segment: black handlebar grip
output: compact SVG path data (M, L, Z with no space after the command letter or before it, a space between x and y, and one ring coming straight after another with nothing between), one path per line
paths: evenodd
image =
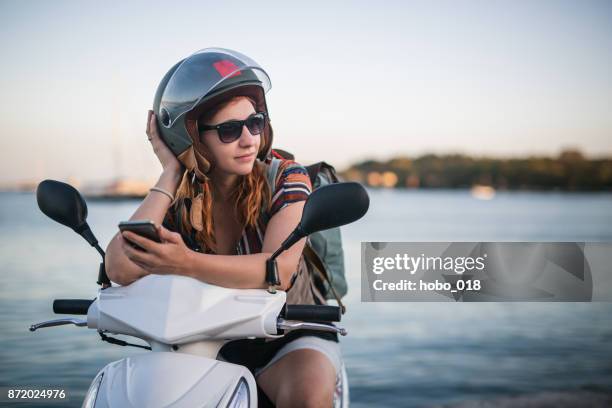
M285 319L290 320L297 320L311 322L339 322L341 319L341 310L339 306L323 305L285 305Z
M59 314L66 314L87 315L88 310L89 306L93 303L93 300L83 299L56 299L53 303L53 309L54 313Z

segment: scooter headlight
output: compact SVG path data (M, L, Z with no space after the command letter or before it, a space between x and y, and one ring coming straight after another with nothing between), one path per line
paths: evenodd
M246 408L250 407L250 396L249 387L245 379L241 377L241 379L236 387L230 400L226 408Z
M94 408L98 391L100 387L103 378L104 372L100 372L94 379L91 384L88 390L85 398L81 408Z

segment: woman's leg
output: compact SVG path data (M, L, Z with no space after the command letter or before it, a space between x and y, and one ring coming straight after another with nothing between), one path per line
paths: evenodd
M292 407L331 407L333 402L333 394L335 389L336 375L335 368L326 355L317 350L304 348L291 351L272 364L257 376L257 382L277 408Z

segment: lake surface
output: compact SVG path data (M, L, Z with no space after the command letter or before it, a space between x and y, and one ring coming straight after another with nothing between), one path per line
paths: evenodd
M346 300L348 312L342 322L350 334L341 341L350 381L352 407L381 406L398 407L466 403L487 399L547 392L612 391L612 303L360 303L360 241L612 241L612 193L582 194L518 192L499 193L490 201L475 200L467 191L370 191L371 205L369 213L359 222L342 228L349 288ZM27 193L0 193L0 258L3 262L0 283L0 386L60 387L66 389L70 399L67 406L79 406L92 378L108 362L145 351L102 343L95 331L71 326L44 329L30 334L28 328L31 323L60 317L51 312L54 298L94 298L98 287L96 283L99 256L85 241L70 230L48 219L38 210L34 195ZM89 223L104 248L116 230L117 222L130 218L138 202L91 202L89 206Z

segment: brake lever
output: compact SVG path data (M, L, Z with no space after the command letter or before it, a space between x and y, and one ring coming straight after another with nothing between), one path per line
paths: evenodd
M87 326L87 322L88 321L74 318L60 318L62 319L57 319L43 322L31 325L29 329L32 332L40 328L50 327L62 325L73 324L77 326Z

